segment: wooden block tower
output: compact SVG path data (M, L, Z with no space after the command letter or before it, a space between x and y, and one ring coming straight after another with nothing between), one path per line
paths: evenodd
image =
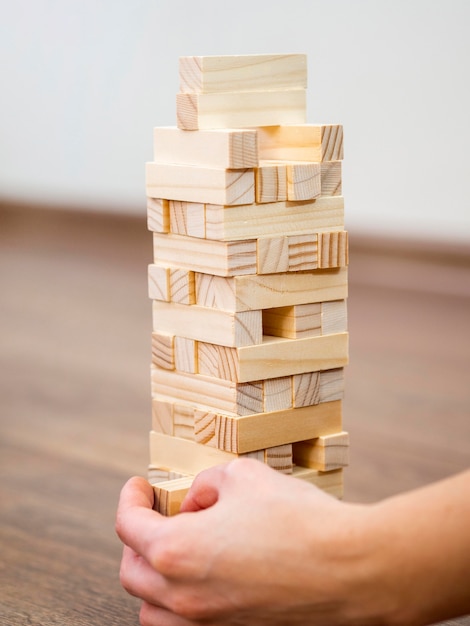
M347 292L348 237L344 227L344 203L341 186L342 126L306 124L306 59L305 54L203 57L182 57L179 64L180 92L177 96L177 127L154 128L154 160L146 165L146 191L148 199L148 226L154 237L154 262L149 267L149 295L153 302L152 362L151 368L152 408L149 479L155 488L157 509L168 515L176 513L195 475L203 469L242 456L253 457L279 471L308 481L341 498L342 473L348 457L348 434L342 430L343 368L348 361Z

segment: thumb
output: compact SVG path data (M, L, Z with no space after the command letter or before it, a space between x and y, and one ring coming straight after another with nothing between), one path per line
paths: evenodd
M226 478L227 464L212 467L199 473L194 480L191 487L180 508L180 512L194 512L209 508L215 504L219 499L223 484Z

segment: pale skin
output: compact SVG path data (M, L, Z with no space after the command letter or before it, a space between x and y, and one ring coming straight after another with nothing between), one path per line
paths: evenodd
M142 626L187 626L203 624L218 626L309 626L387 625L420 626L470 612L470 471L418 490L394 497L372 505L358 505L341 502L300 480L285 476L256 461L241 459L202 472L195 480L179 515L167 519L153 510L153 489L144 478L133 478L122 489L115 528L124 545L120 580L125 589L142 600L140 618Z

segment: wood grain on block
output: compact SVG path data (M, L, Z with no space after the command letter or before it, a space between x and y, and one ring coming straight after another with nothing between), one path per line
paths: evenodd
M275 125L269 126L263 125L258 128L258 144L259 158L263 160L306 161L318 162L343 160L343 129L342 125L291 124L287 125Z
M329 370L310 372L299 374L293 376L293 406L297 408L336 400L342 400L344 395L344 371L342 367Z
M179 93L176 97L177 126L181 129L186 130L229 128L239 128L268 125L287 124L303 124L306 120L306 92L303 88L298 90L243 92L206 93Z
M236 454L231 453L181 438L168 436L151 430L150 435L150 463L153 465L159 465L170 468L174 471L185 474L194 475L215 465L228 462L237 458Z
M169 302L171 298L170 293L170 268L153 264L148 265L148 294L151 299Z
M170 298L171 302L187 305L195 304L195 295L194 272L185 269L175 268L170 268Z
M338 469L349 465L349 436L347 432L343 431L338 433L321 436L317 438L300 442L296 442L293 446L294 464L322 471L328 471Z
M192 484L194 477L188 477L178 478L164 482L160 482L153 485L154 495L154 510L165 516L172 516L178 514L182 504Z
M322 303L311 303L307 304L297 305L262 310L263 330L263 335L269 335L279 337L294 338L320 336L322 328Z
M150 465L149 464L148 469L147 478L150 484L154 485L163 482L180 478L187 478L187 476L183 474L173 471L167 468L163 468Z
M198 342L197 350L198 373L208 376L212 376L238 382L238 356L235 348L227 347L210 343Z
M257 240L257 270L258 274L265 274L280 273L289 271L289 242L287 237L265 237Z
M192 374L197 373L197 341L183 337L174 336L174 354L175 370Z
M206 235L207 239L236 241L240 239L261 238L272 236L292 236L344 229L344 198L339 195L329 197L320 197L315 200L295 203L285 202L245 205L227 208L223 206L206 204Z
M348 248L348 232L343 230L338 231L318 233L318 253L319 251L318 267L324 269L336 267L343 267L347 266L349 261Z
M344 377L344 368L335 368L337 369L326 370L321 372L320 381L320 402L327 402L335 400L342 400L344 397L345 386Z
M285 474L292 474L293 470L293 449L292 444L285 444L265 449L265 463L270 467Z
M318 233L311 233L307 234L288 236L288 252L289 262L288 271L298 271L315 270L318 266Z
M161 400L156 400L152 402L152 429L159 432L170 435L174 435L173 428L173 409L174 403Z
M321 327L323 335L341 333L347 331L347 309L346 300L338 300L336 301L325 302L320 306L322 307L321 316Z
M195 420L194 415L195 410L194 407L174 403L173 408L173 436L184 438L194 441L194 424Z
M205 236L205 206L203 203L187 202L183 202L172 199L169 203L170 227L170 232L181 235L204 238Z
M255 170L255 198L257 203L269 203L287 200L287 178L286 165L277 163L265 162L261 162Z
M158 367L169 370L175 369L174 352L174 335L162 332L153 332L151 345L152 347L152 363Z
M305 201L318 198L321 194L321 167L319 163L311 162L304 162L292 163L286 163L287 185L287 200L292 201Z
M244 382L272 378L320 370L337 368L345 366L348 361L348 332L335 335L329 335L296 339L289 339L265 336L262 344L237 348L239 359L239 381Z
M346 298L348 294L348 268L339 269L317 270L311 272L240 276L229 278L196 273L196 303L201 306L213 307L229 311L238 311L269 308L334 300Z
M260 382L236 383L222 379L200 375L193 375L151 367L152 400L169 401L188 404L202 410L217 411L236 416L263 412L263 402Z
M318 470L294 466L293 473L293 477L303 480L312 484L333 496L337 498L342 498L344 489L343 482L343 470L341 469L324 472Z
M169 218L169 207L168 200L164 199L147 197L147 222L148 230L161 233L165 233L169 232L170 225Z
M162 265L173 265L198 272L222 276L230 276L250 274L256 274L256 240L232 241L213 241L175 235L168 235L153 233L154 249L154 263Z
M268 379L264 380L263 396L264 400L264 412L268 412L288 409L293 407L292 376L283 377Z
M321 163L321 196L329 196L342 195L342 161L325 161Z
M194 56L184 56L179 58L179 69L180 89L181 93L210 93L217 92L304 89L307 85L307 59L305 54L261 54L257 55Z
M156 331L229 347L243 346L262 343L262 311L229 312L218 309L213 309L194 305L190 306L153 300L153 324Z
M206 410L194 409L194 436L196 442L213 447L217 447L216 442L216 413Z
M245 129L230 129L202 130L189 133L175 127L156 127L154 131L154 161L159 163L185 165L193 165L206 168L237 169L255 168L258 164L257 135L256 130Z
M228 206L254 203L254 169L233 170L181 165L170 165L151 162L147 162L146 167L146 192L149 197L183 201L220 204Z

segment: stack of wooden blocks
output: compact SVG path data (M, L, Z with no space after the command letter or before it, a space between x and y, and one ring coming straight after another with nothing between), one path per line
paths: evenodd
M306 124L307 64L305 54L207 57L184 57L179 60L180 92L177 96L177 127L154 128L154 160L146 165L146 189L148 200L148 225L154 236L154 263L149 266L149 294L153 304L152 363L152 422L149 479L155 488L157 509L168 516L177 513L195 475L205 468L243 456L253 457L277 470L311 482L341 498L342 474L348 455L348 434L342 430L343 368L348 361L347 298L348 237L344 227L344 201L341 194L342 126Z

